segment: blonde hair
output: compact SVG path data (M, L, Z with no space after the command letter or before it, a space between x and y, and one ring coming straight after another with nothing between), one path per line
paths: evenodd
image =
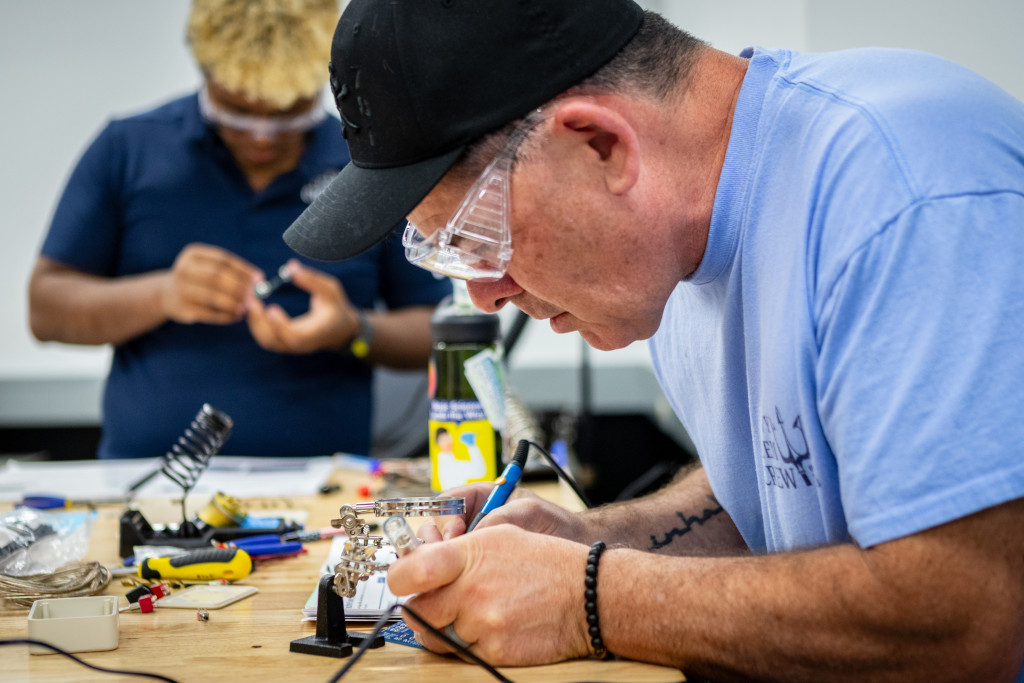
M338 0L193 0L186 36L198 65L207 77L226 90L285 109L294 104L298 99L316 97L327 80L332 38L340 13Z

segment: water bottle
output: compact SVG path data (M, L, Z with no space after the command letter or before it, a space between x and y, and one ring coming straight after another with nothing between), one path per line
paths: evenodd
M453 284L453 298L438 307L430 320L433 344L429 370L429 452L431 467L431 488L437 492L474 481L493 481L501 471L501 430L504 419L504 377L499 316L481 312L472 305L464 282L455 280Z

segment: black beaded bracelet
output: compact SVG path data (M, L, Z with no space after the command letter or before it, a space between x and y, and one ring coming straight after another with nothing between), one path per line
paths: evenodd
M598 541L592 545L587 558L584 595L585 599L586 620L593 650L596 657L603 659L611 656L604 645L601 633L597 610L597 574L600 557L607 546L603 541Z

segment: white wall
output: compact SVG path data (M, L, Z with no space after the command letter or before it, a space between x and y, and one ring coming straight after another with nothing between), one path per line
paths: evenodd
M0 91L4 97L0 116L0 293L0 380L34 378L98 378L106 374L107 350L38 344L29 335L26 322L26 282L57 197L74 160L109 116L135 111L191 89L197 84L197 74L183 39L188 0L35 0L3 3L0 10ZM1024 3L1020 0L860 0L856 3L834 0L648 0L644 3L721 49L735 53L747 45L784 46L804 50L827 50L859 45L886 45L922 48L965 63L1024 100L1024 73L1017 47L1024 22ZM581 354L577 336L556 337L542 323L529 324L513 360L517 365L543 368L575 366ZM591 352L594 366L645 366L649 363L644 343L614 353Z
M4 103L0 113L0 240L0 377L61 376L95 376L104 374L109 353L104 349L37 344L27 330L26 283L58 195L74 161L110 115L128 113L191 89L197 83L197 73L183 39L188 0L33 0L29 2L4 2L0 8L0 85Z
M936 0L932 1L862 0L855 2L840 2L836 0L807 0L808 30L806 49L814 51L833 50L866 45L902 47L924 50L952 59L980 73L1024 101L1024 59L1021 55L1021 33L1024 29L1024 0Z

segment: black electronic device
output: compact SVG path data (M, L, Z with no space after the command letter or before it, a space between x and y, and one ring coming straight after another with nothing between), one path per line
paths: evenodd
M262 525L254 527L226 526L215 527L191 522L174 528L154 528L138 510L126 509L120 519L119 553L122 558L132 556L136 545L160 545L191 549L210 548L213 542L225 542L256 535L272 534L279 535L301 531L304 527L300 524L279 519L275 526Z

